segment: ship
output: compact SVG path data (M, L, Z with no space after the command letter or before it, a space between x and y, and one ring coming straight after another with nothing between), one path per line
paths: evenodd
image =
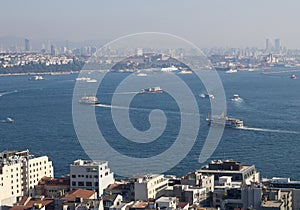
M84 104L92 104L90 105L95 104L99 104L99 101L97 97L91 96L86 96L82 97L79 101L79 103Z
M157 87L153 87L147 88L140 90L140 93L162 93L163 90L158 86Z
M295 74L293 74L289 77L292 79L296 79L297 78Z
M44 78L43 77L39 75L35 75L35 76L29 78L29 80L34 80L35 81L40 80L44 80Z
M225 127L232 128L241 128L245 125L243 125L243 120L238 119L234 118L226 117L223 111L221 117L212 117L209 113L205 121L207 121L209 125L224 125Z
M6 123L13 123L14 121L11 117L7 117L5 120Z
M238 94L234 94L232 98L231 99L232 101L241 102L244 100L240 97L239 96Z
M164 72L178 72L179 70L176 66L172 65L173 66L165 67L161 68L161 71Z

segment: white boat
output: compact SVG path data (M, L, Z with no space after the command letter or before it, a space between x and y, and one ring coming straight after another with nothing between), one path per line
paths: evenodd
M13 123L14 121L11 117L7 117L5 120L6 123Z
M179 72L177 73L179 74L192 74L194 72L187 70L183 70Z
M98 81L95 79L89 79L87 80L86 81L86 82L91 83L96 83Z
M233 101L240 102L244 100L238 96L240 95L237 94L234 94L232 98L230 99Z
M40 80L44 80L44 78L43 77L39 75L35 75L35 76L29 78L29 80L34 80L35 81Z
M222 117L213 117L208 114L206 121L211 125L224 125L225 127L232 128L241 128L245 125L243 125L243 120L238 119L234 118L230 118L226 116L225 117L224 111L221 116Z
M88 77L79 77L75 79L77 80L75 81L86 81L92 79Z
M99 101L97 97L93 96L86 96L82 97L79 101L79 103L86 104L99 104Z
M164 72L176 72L180 70L175 66L173 65L169 67L167 67L161 68L161 71Z
M293 74L289 77L292 79L296 79L297 78L295 74Z
M139 77L144 77L148 75L145 73L139 73L135 75Z
M226 73L236 73L238 71L234 69L229 69L231 70L227 70Z
M206 94L201 94L199 95L203 98L214 99L214 95L213 94L205 93Z

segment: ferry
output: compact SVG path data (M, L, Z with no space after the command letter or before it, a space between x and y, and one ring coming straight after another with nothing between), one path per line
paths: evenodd
M216 125L224 125L225 127L232 128L241 128L245 125L243 125L243 120L238 119L234 118L230 118L226 116L225 117L224 111L221 116L222 117L211 117L208 113L206 120L210 126L211 124Z
M179 70L176 66L172 65L172 66L161 68L161 71L164 72L178 72Z
M99 101L97 97L91 96L86 96L82 97L79 101L79 103L84 104L99 104Z
M293 74L289 77L292 79L296 79L297 78L295 74Z
M161 93L164 91L158 86L156 87L152 87L144 89L141 90L140 93Z

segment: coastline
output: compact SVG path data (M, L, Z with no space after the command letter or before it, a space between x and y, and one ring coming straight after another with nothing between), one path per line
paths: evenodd
M34 72L18 73L12 73L4 74L0 74L0 77L11 76L19 76L34 75L62 75L73 74L81 72L79 71L65 71L61 72L38 72L40 73Z

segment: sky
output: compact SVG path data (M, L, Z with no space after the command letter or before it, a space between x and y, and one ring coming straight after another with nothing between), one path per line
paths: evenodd
M89 40L111 40L126 35L139 32L161 32L170 33L184 38L196 44L201 48L208 47L252 47L265 48L265 38L271 39L280 38L282 45L291 49L300 48L300 29L299 25L300 15L300 0L294 0L184 0L77 0L64 1L54 0L49 1L33 0L11 0L7 1L1 0L0 7L0 15L1 23L0 37L10 36L23 37L32 40L66 40L78 42Z

